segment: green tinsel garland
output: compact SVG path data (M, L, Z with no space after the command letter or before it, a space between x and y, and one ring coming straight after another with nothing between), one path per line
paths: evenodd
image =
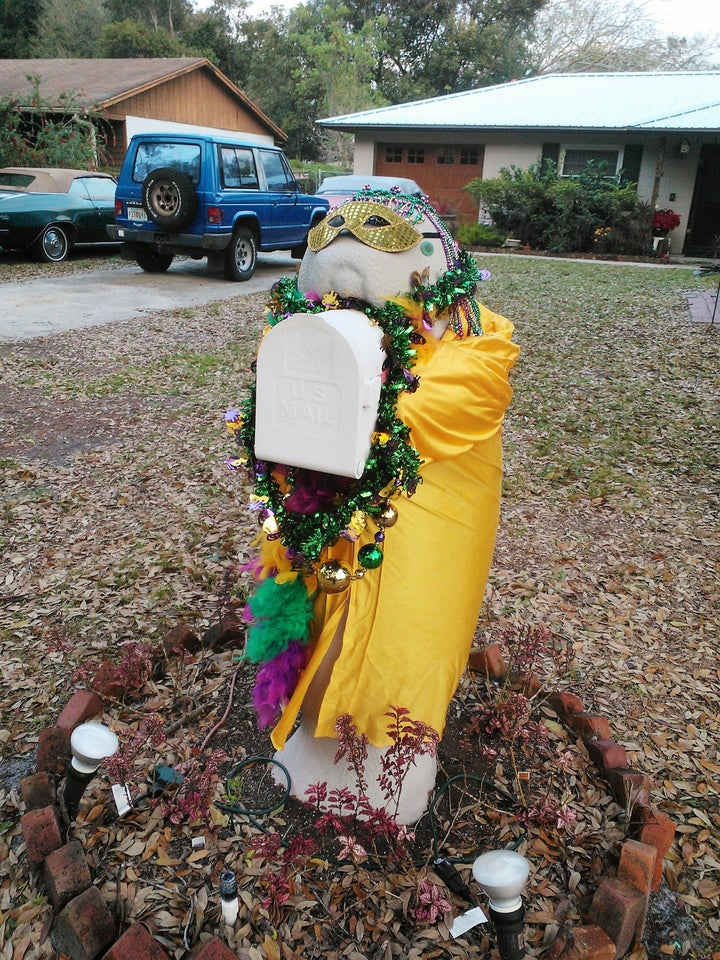
M450 326L459 336L463 336L461 323L458 316L458 307L462 304L466 309L466 319L470 335L481 336L483 332L477 305L473 297L477 284L483 277L473 256L466 249L458 253L458 266L449 269L432 285L416 288L413 295L417 299L422 299L426 309L434 307L438 314L450 310Z
M336 306L358 309L379 325L384 334L383 347L386 353L385 375L380 394L375 432L363 475L335 498L335 502L312 514L298 514L285 509L283 492L272 473L273 465L257 461L254 456L256 391L254 384L242 407L242 425L235 436L243 447L252 465L257 495L266 499L268 508L274 514L282 543L297 556L300 563L317 561L323 549L335 543L347 528L356 511L373 514L391 494L402 492L412 495L420 481L419 471L421 462L416 450L409 442L410 430L395 414L401 391L417 389L418 381L410 372L415 360L413 339L416 335L411 322L400 305L389 303L377 308L351 300L344 300ZM275 325L292 313L318 313L329 309L327 302L309 300L298 290L296 278L286 277L274 286L270 304L270 325ZM292 486L293 470L288 469L288 483Z

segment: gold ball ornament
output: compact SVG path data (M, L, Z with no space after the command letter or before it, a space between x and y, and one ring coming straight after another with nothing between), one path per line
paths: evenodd
M338 594L344 592L349 586L353 578L352 570L345 564L340 561L334 560L330 560L322 563L317 572L318 586L325 592L329 594Z
M398 519L398 510L391 504L386 502L376 520L379 527L390 527L394 526Z
M269 537L275 537L278 533L278 525L274 515L270 515L265 518L261 524L263 532Z

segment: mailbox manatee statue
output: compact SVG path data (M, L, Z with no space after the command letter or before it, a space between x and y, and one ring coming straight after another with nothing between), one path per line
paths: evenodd
M326 781L329 789L356 786L343 764L335 764L337 719L348 715L368 741L368 798L374 806L384 806L376 776L389 743L387 711L397 706L441 736L450 702L465 666L483 597L497 530L502 469L501 424L512 393L507 376L518 354L509 321L485 308L473 297L481 276L471 255L459 250L449 230L426 199L368 189L339 205L311 232L298 277L281 280L272 291L269 323L258 349L256 383L241 413L229 425L249 460L256 488L255 504L261 527L253 593L249 597L247 659L260 665L253 697L261 725L271 725L276 757L290 772L292 793L303 800L309 785ZM425 811L437 770L432 749L410 769L395 816L400 823L414 823Z

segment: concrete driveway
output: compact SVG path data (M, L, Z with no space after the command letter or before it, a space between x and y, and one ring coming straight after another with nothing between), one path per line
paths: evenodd
M277 279L295 272L299 263L285 252L259 254L255 275L249 281L237 283L224 279L221 272L208 272L207 261L176 260L166 274L148 274L133 264L53 278L49 266L47 277L0 284L0 342L47 336L68 330L134 318L142 314L193 306L269 290Z

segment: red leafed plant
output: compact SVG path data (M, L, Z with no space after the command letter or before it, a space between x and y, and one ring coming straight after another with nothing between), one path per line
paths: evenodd
M338 738L337 762L344 759L356 782L356 793L346 788L329 790L326 783L312 784L306 792L307 803L321 813L315 824L316 830L339 841L341 845L340 859L352 860L356 865L365 861L371 853L377 856L381 847L389 860L396 861L406 852L407 841L413 839L413 834L395 820L404 781L409 770L421 755L434 755L439 739L438 733L426 724L412 719L407 708L392 705L386 715L389 720L387 730L391 743L381 758L381 771L378 782L388 806L375 808L367 797L366 765L368 738L359 733L351 716L346 714L338 718L335 727Z
M669 231L679 226L681 219L679 215L673 210L668 208L655 211L652 227L652 230Z
M207 821L218 778L218 769L227 756L223 750L217 750L203 758L195 757L177 766L177 771L183 775L174 795L170 796L163 801L162 808L163 815L175 826L185 822Z

